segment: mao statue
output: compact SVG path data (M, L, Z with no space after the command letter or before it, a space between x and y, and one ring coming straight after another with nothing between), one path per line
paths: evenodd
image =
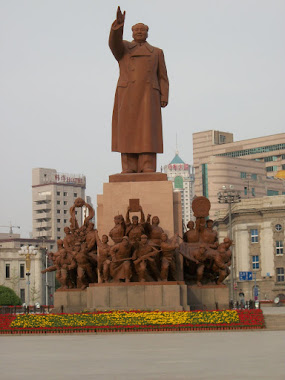
M148 26L141 23L132 26L133 41L123 41L123 32L125 16L118 7L116 20L112 23L109 39L109 46L119 65L120 72L115 97L112 122L112 151L121 152L122 173L156 172L156 153L163 153L161 107L167 106L169 86L166 67L162 50L149 44L146 40L148 36Z

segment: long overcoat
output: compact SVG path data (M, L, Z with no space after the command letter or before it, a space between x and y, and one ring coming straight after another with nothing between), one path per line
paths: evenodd
M163 153L163 148L161 110L161 101L168 102L168 96L169 86L166 67L162 50L152 46L146 42L142 43L123 41L123 24L117 24L116 21L112 24L109 40L109 45L112 52L119 64L120 73L117 85L114 104L112 123L112 151L124 153Z

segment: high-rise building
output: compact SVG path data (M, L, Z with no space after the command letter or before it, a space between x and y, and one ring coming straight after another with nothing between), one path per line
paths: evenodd
M75 199L79 197L85 199L86 177L82 175L59 173L54 169L36 168L32 170L32 186L33 220L33 238L40 239L51 239L56 240L65 238L64 227L69 226L70 215L69 210L73 205ZM82 222L82 208L76 209L77 220Z
M169 181L172 181L174 190L176 191L180 191L181 195L182 217L184 226L186 226L189 220L193 219L193 213L191 205L194 195L194 174L193 167L190 165L185 163L180 157L177 150L175 156L169 164L164 166L164 171L167 175Z
M197 196L202 195L208 197L212 205L210 213L210 218L215 218L216 212L225 206L218 203L217 193L221 190L222 186L233 185L236 190L241 190L241 198L251 198L276 195L281 195L285 193L285 182L275 178L276 174L280 171L285 169L285 133L234 142L232 133L210 130L193 134L193 160L195 172L195 193Z

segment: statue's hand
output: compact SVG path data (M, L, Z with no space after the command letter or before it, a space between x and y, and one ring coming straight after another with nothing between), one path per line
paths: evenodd
M122 24L124 23L125 15L126 12L124 11L123 15L120 8L120 6L118 6L117 13L117 19L116 17L117 24Z
M168 103L164 101L161 101L161 106L162 108L166 107Z

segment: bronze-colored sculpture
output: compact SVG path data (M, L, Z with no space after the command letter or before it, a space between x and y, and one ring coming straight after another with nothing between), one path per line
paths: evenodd
M87 254L87 249L85 245L82 245L78 242L76 242L74 248L73 256L77 264L77 288L84 289L87 287L89 283L97 281L96 280L96 273L93 269L91 263L91 261ZM71 269L73 268L68 268Z
M148 280L156 280L160 281L159 274L159 270L155 260L155 256L160 252L156 248L148 244L148 238L146 235L142 235L141 240L139 244L132 257L134 261L135 270L138 276L139 282L144 282Z
M132 27L133 35L133 42L122 41L125 16L118 7L116 20L112 24L109 40L109 46L115 58L119 63L120 73L115 96L112 124L112 151L121 152L122 168L122 173L151 172L156 172L156 153L163 153L161 107L165 107L168 103L168 94L169 86L163 51L146 43L148 35L148 27L143 24L137 24Z
M114 222L115 226L110 230L109 235L115 244L120 243L125 235L126 229L124 218L122 215L116 215L114 218Z
M213 220L205 220L208 216L210 208L210 201L206 198L201 196L193 199L192 206L196 220L196 225L194 229L194 222L188 222L187 227L190 229L183 234L183 242L179 247L179 252L184 258L184 278L187 283L191 283L196 282L198 286L214 281L218 285L222 283L224 279L228 276L230 272L229 267L231 263L231 252L229 249L232 242L229 238L225 238L223 243L219 244L218 241L218 234L213 228Z
M169 272L173 279L176 280L176 270L175 251L179 246L177 241L178 237L178 234L177 234L169 240L167 234L163 233L161 236L162 241L161 244L162 257L161 264L161 272L160 276L162 281L167 281Z
M108 282L110 278L110 266L112 258L110 252L111 247L108 243L108 236L103 234L102 238L102 242L99 237L98 235L97 242L99 248L98 263L98 269L101 281L102 282Z
M132 222L131 224L130 217L130 208L129 206L127 212L126 217L126 236L128 236L131 244L134 244L140 241L141 236L145 233L144 225L145 223L145 217L141 206L139 206L140 214L141 212L141 216L140 223L137 216L133 216L132 218Z
M131 253L132 247L129 242L129 238L126 236L122 238L122 242L115 245L111 248L110 252L112 259L110 266L110 273L113 279L113 282L120 282L120 280L124 280L129 283L132 275L131 262L130 264L131 258Z
M197 229L194 228L195 224L193 221L189 221L187 224L187 226L188 230L184 233L183 238L184 242L189 243L195 243L199 241L199 234L197 230Z
M152 244L160 247L161 243L161 236L164 232L164 231L159 225L160 221L158 216L154 216L152 219L152 223L150 225L150 220L151 216L152 215L148 214L147 219L145 226L145 230Z

